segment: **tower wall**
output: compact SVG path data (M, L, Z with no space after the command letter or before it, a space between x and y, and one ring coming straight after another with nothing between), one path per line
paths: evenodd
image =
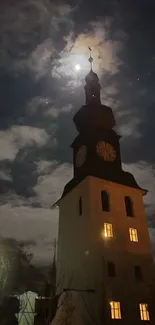
M63 288L72 288L81 290L90 289L94 289L95 285L94 283L95 279L94 272L95 272L96 258L95 250L96 238L94 234L94 220L90 218L91 213L90 208L90 195L89 178L87 178L62 199L60 203L59 228L58 256L58 272L59 274L57 280L59 286L60 279L63 278ZM82 215L79 215L79 200L82 196ZM90 254L90 250L94 252L93 254Z
M143 320L151 325L155 324L155 311L154 307L155 295L155 272L149 235L144 209L143 196L147 191L140 188L132 174L122 169L119 141L121 137L114 132L115 120L111 108L101 104L100 97L100 86L98 76L93 72L91 66L91 70L85 79L86 104L75 114L73 120L79 133L72 144L73 152L74 175L72 180L66 184L62 197L59 202L60 211L59 228L57 290L60 294L64 290L77 293L78 305L74 319L71 324L76 324L76 315L83 314L84 324L109 325L113 324L134 325L141 324Z
M110 301L121 301L122 324L141 324L139 313L139 303L143 301L149 305L150 317L153 319L154 290L155 278L154 266L150 241L144 209L143 200L143 194L142 190L132 188L122 185L106 181L90 176L79 184L60 201L59 237L58 250L58 274L57 283L58 291L61 292L65 289L79 292L83 291L85 296L90 291L94 291L94 295L91 293L92 307L89 301L90 297L86 299L91 313L95 303L100 311L101 315L108 324L114 323L116 320L111 320L110 311ZM101 199L101 191L106 190L109 196L110 208L108 212L102 210ZM134 213L134 217L128 217L126 213L124 200L125 196L129 196L132 200ZM101 234L105 223L112 223L113 231L113 238L103 238ZM108 261L114 262L116 270L116 276L112 278L108 276L107 265ZM142 271L143 276L143 280L139 282L135 279L134 270L134 265L139 265ZM129 228L137 229L138 235L138 242L131 242L129 235ZM82 196L82 215L79 215L79 200ZM103 304L103 310L100 308Z

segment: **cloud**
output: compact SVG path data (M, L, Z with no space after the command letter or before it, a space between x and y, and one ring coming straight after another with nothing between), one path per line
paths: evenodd
M113 112L115 116L116 123L116 127L115 128L118 133L119 134L123 137L122 142L124 142L124 144L126 140L131 141L131 139L139 139L142 137L141 126L144 122L144 118L140 115L138 109L134 108L134 115L133 112L133 106L131 110L130 108L126 107L126 103L121 99L120 98L120 94L119 85L115 83L113 83L110 85L102 88L101 93L101 101L106 105L112 107Z
M0 67L7 71L11 71L17 74L25 69L32 71L37 78L42 77L50 68L51 64L50 60L53 56L55 54L56 48L52 41L56 34L59 34L61 30L61 25L64 24L71 27L73 23L70 17L74 8L68 4L61 2L57 3L49 0L27 0L26 2L23 0L17 0L15 5L10 1L3 4L3 9L0 14Z
M119 97L119 89L118 84L110 79L110 85L104 86L104 84L101 88L101 101L103 104L108 106L112 108L114 114L120 112L123 105L123 103L122 101ZM123 108L123 112L124 114L124 110ZM100 83L101 85L101 80ZM118 118L118 115L117 116Z
M0 235L4 237L12 237L23 242L29 242L33 241L37 245L29 245L29 247L34 254L34 262L37 263L48 264L52 261L53 247L52 243L55 237L57 237L58 225L58 209L51 209L54 202L59 199L62 193L64 186L72 176L72 165L66 164L59 165L57 161L42 160L36 163L37 171L39 175L37 184L33 188L37 196L26 199L10 192L3 202L3 203L0 207ZM143 198L146 206L146 213L150 227L154 226L151 216L153 215L155 207L154 198L154 190L155 184L154 177L154 167L144 161L140 161L136 164L123 164L123 169L130 171L135 177L140 186L149 190L148 194ZM150 229L151 236L154 236L154 232ZM154 242L152 239L152 245Z
M97 22L92 22L90 25L90 30L80 34L75 38L73 32L67 37L65 37L65 41L67 42L66 46L60 54L61 58L57 60L55 60L52 73L52 76L59 78L63 76L68 78L71 77L74 79L74 85L77 81L77 85L79 86L79 79L83 79L89 70L89 66L88 57L89 55L88 46L91 46L94 60L93 66L95 71L99 74L99 76L103 75L107 72L112 75L116 74L119 70L122 63L120 57L120 53L122 50L122 43L120 40L112 41L108 35L108 23L99 21ZM77 63L80 64L81 68L80 73L76 72L74 67Z
M37 260L51 259L51 248L50 243L57 234L58 211L51 209L52 204L60 197L65 184L72 176L72 165L65 162L71 162L71 154L67 148L74 137L76 131L71 120L73 109L84 103L84 79L90 68L88 60L89 55L88 46L92 46L93 66L95 71L99 75L102 88L101 97L103 103L110 106L116 114L117 130L123 137L122 141L126 159L134 164L124 164L124 168L132 172L141 186L148 189L149 193L144 198L149 225L153 226L154 202L154 166L147 162L148 155L142 147L143 154L141 159L135 155L136 139L138 144L146 131L140 125L145 124L148 133L148 119L142 108L148 90L145 84L142 84L142 77L137 83L137 76L133 75L128 62L122 62L122 58L126 57L125 48L127 36L124 31L112 27L117 25L111 19L99 18L94 11L94 19L91 23L79 11L74 22L72 16L75 10L72 6L59 1L41 0L17 0L15 6L13 0L5 1L0 17L0 69L7 73L2 84L2 121L1 126L4 131L0 131L0 160L1 166L0 177L4 190L1 195L0 216L0 225L1 233L7 237L15 237L28 243L32 241L37 243L32 248ZM81 65L80 72L74 71L77 63ZM85 9L86 5L83 1L80 5ZM12 127L6 129L10 123L14 123ZM153 113L151 120L153 126ZM21 121L20 125L14 125ZM4 95L9 92L10 96Z
M123 136L123 140L124 142L126 137L130 137L138 139L142 137L142 135L139 129L140 124L141 126L142 120L139 118L133 117L132 115L128 115L127 118L127 120L129 121L125 122L125 116L122 124L117 126L118 132Z
M114 96L118 94L119 92L119 91L116 84L112 84L112 85L104 87L103 92L102 90L102 95L103 97L106 93L107 96Z
M36 201L40 202L40 204L44 207L51 207L53 203L57 201L61 196L63 189L64 186L69 180L72 176L72 165L68 164L64 164L60 165L55 161L56 162L52 162L50 166L53 170L50 172L48 168L45 167L44 172L45 174L38 177L38 182L36 186L34 188L36 195ZM42 164L46 165L47 164L43 160ZM39 166L42 163L40 162Z
M13 67L15 73L20 72L20 73L25 70L28 70L33 73L36 79L37 80L44 76L44 75L48 74L51 69L51 63L52 59L56 53L56 51L51 39L46 39L46 40L36 46L36 48L32 51L27 59L16 61Z
M35 127L26 126L22 126L16 125L5 131L0 131L0 160L8 159L9 160L14 160L15 157L19 150L20 149L26 146L29 146L34 144L39 147L43 146L48 141L49 137L44 129L35 128Z
M52 262L53 248L52 243L47 246L48 242L57 237L58 223L58 210L54 209L55 210L37 208L27 207L24 206L14 207L9 202L7 204L0 206L0 236L8 238L6 237L14 238L19 241L23 242L28 243L28 247L34 255L34 263L44 264L48 264Z
M11 237L23 242L31 243L32 240L34 245L29 245L34 255L34 263L52 263L53 246L51 242L55 238L57 238L58 224L58 210L51 208L54 202L59 199L63 191L64 186L72 176L72 166L68 164L59 165L57 161L50 162L42 160L37 163L37 171L39 175L37 184L34 188L37 197L32 197L25 199L14 193L13 191L6 195L4 195L0 209L0 235L4 237ZM37 207L39 203L41 207Z
M37 97L32 97L30 101L28 103L26 108L27 112L27 115L30 117L36 113L38 117L39 112L41 114L45 114L49 106L53 105L54 101L50 97L46 96L47 97L39 96L35 96Z
M39 175L43 174L45 175L50 173L52 168L58 163L54 161L53 162L45 160L41 160L37 162L36 163L37 167L37 171Z
M6 181L12 181L12 176L11 178L10 171L6 169L4 170L0 170L0 179Z
M52 107L46 110L45 112L45 116L50 116L56 118L61 114L63 113L67 113L69 114L73 108L74 107L70 104L66 104L68 105L62 107L58 109L59 108Z

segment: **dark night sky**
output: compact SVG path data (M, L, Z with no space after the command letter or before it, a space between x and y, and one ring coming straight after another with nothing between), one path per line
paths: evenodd
M72 1L26 0L1 0L0 7L0 195L0 235L4 237L12 237L22 241L34 252L35 262L45 264L51 262L52 257L53 241L57 234L58 216L58 211L51 209L52 203L60 197L64 185L72 176L72 153L69 147L76 133L72 118L76 111L85 102L84 91L84 77L89 72L88 55L88 46L92 46L94 61L94 70L98 73L102 89L102 102L112 107L117 123L117 130L123 137L121 141L121 149L124 168L132 172L142 188L147 188L149 192L144 199L152 243L155 248L154 212L155 206L155 180L154 176L155 166L154 132L155 124L155 30L154 26L155 16L155 0L98 0L94 1L86 0ZM80 73L75 70L75 64L81 64Z

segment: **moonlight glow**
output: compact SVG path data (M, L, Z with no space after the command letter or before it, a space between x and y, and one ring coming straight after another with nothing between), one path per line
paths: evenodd
M81 69L81 66L78 64L75 65L75 70L78 71Z

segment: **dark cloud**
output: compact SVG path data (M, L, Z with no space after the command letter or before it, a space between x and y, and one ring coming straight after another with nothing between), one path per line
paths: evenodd
M17 72L29 67L29 63L32 69L34 64L37 69L36 60L40 58L41 51L43 55L42 62L50 57L46 53L50 51L50 56L53 54L54 47L52 47L52 41L55 41L57 32L57 37L60 35L62 24L68 25L72 25L72 21L68 18L73 9L71 6L58 2L52 2L49 0L39 0L35 1L29 0L25 2L24 0L19 0L14 3L14 1L8 1L3 3L2 7L0 20L1 24L0 42L1 46L1 64L3 68L7 69L7 71L13 71ZM49 39L50 45L43 47L40 51L40 46Z

